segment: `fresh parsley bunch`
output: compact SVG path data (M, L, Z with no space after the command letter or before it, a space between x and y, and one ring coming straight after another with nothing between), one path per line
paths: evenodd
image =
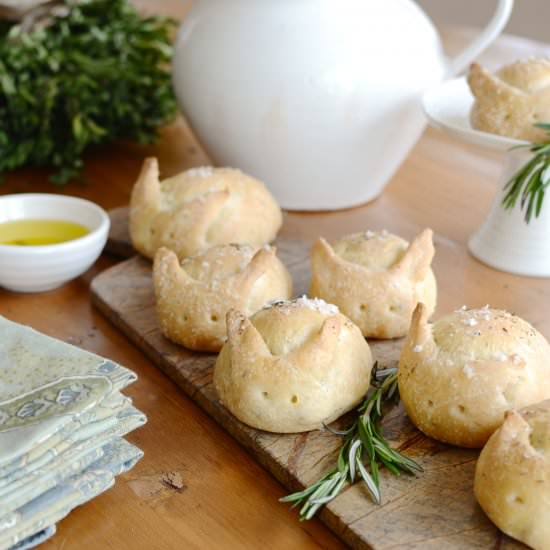
M24 165L53 167L56 171L51 181L62 184L80 173L82 166L82 154L89 145L105 144L118 139L136 140L142 144L155 141L157 128L172 119L176 112L176 102L172 91L169 65L172 54L171 37L175 22L163 17L141 17L127 0L63 0L64 12L53 11L51 18L45 25L34 25L27 31L22 23L0 23L0 174Z

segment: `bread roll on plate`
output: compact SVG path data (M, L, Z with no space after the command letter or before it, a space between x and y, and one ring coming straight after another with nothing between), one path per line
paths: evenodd
M471 67L467 79L475 99L471 114L472 127L483 131L530 142L543 142L548 139L545 131L534 126L537 123L550 122L550 58L532 58L518 61L502 68L494 74L474 62Z
M288 299L292 294L292 284L290 275L283 264L277 257L275 248L266 245L260 249L249 245L219 245L201 255L185 259L180 263L175 253L165 248L159 249L154 259L153 275L157 314L163 334L169 339L190 349L204 351L219 351L226 338L226 313L233 308L239 308L245 315L250 315L272 300Z
M537 550L544 550L550 548L550 399L520 410L508 412L502 425L491 437L482 451L476 466L474 489L477 500L490 519L505 533L527 544Z
M221 401L238 419L252 427L272 432L287 433L301 432L321 428L323 424L331 422L361 402L369 387L373 361L369 347L358 328L333 305L303 297L293 301L276 303L259 311L249 319L239 311L231 310L227 317L228 339L217 359L214 374L214 384Z
M524 320L507 312L486 307L479 309L460 309L431 324L428 323L428 310L420 303L414 313L410 332L402 350L399 366L399 391L406 410L414 424L427 435L444 442L471 448L482 447L494 431L501 425L506 411L523 407L550 397L550 346L543 336Z
M410 244L401 238L386 231L379 232L367 231L346 236L330 244L322 238L315 243L311 253L312 275L310 294L334 304L359 327L365 337L380 338L393 338L405 336L409 328L412 312L419 301L425 303L429 313L433 312L436 302L436 283L431 264L434 253L431 230L426 229Z
M173 250L180 259L198 254L215 245L235 243L261 246L274 240L282 224L281 210L263 183L235 169L205 167L191 169L160 182L158 164L155 158L145 159L141 172L133 189L130 204L130 235L134 248L147 257L153 258L157 249L163 246Z

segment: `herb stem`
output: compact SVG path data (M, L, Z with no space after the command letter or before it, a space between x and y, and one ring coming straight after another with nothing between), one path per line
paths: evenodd
M534 155L506 184L504 188L505 194L502 200L503 207L508 210L513 209L519 201L521 210L524 211L524 219L528 225L533 217L539 218L542 208L546 190L550 184L550 123L541 123L534 125L546 131L548 135L548 141L540 144L530 144L519 146L514 149L528 148Z
M398 400L397 368L379 369L375 363L371 377L371 389L358 409L358 416L349 429L341 432L328 429L344 439L337 461L337 467L304 490L283 497L279 501L292 503L293 507L300 505L300 520L310 520L322 506L337 497L347 482L353 485L359 477L363 481L373 501L377 504L381 503L380 479L379 470L381 465L394 475L398 475L402 472L413 474L423 470L420 465L391 447L382 434L381 423L384 411L384 404ZM368 462L368 468L364 462Z

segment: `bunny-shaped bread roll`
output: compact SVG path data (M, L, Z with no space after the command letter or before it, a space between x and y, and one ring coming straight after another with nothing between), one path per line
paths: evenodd
M235 169L205 167L192 169L160 182L158 163L154 157L145 160L139 177L133 188L130 205L130 235L134 248L149 258L153 258L157 249L163 246L173 250L180 259L195 255L215 245L237 243L261 246L273 241L282 223L281 210L263 183Z
M544 130L533 126L537 123L550 123L550 58L533 58L519 61L500 69L497 73L493 74L476 63L471 65L468 76L468 82L475 99L471 114L471 123L474 128L487 132L531 142L542 142L548 138Z
M310 295L321 298L334 304L359 327L365 337L382 338L402 337L407 333L413 311L418 302L426 303L429 313L434 311L436 300L436 284L431 264L434 253L431 230L426 229L409 245L405 240L385 231L356 233L342 238L331 244L321 237L313 246L311 255L312 273Z
M250 426L271 432L292 433L318 429L356 406L365 395L369 387L371 370L373 362L369 346L356 326L338 311L337 307L320 300L312 300L304 297L293 301L276 303L259 311L249 319L239 311L231 310L227 317L228 340L217 359L214 374L214 384L222 403L239 419Z
M477 500L485 512L500 530L536 549L550 548L550 523L549 518L550 480L550 399L517 411L513 410L508 412L501 427L493 434L482 451L476 466L474 489Z
M401 354L399 366L399 389L402 401L412 422L427 435L444 442L466 447L480 448L503 421L506 410L523 407L550 397L550 346L543 336L524 320L507 312L486 307L470 310L463 308L431 324L428 323L428 310L420 303L414 313L411 328Z
M180 263L175 253L165 248L160 248L155 256L153 272L157 313L163 334L175 343L179 343L190 349L205 351L219 351L226 338L226 313L232 308L238 308L249 316L270 301L290 298L292 291L292 283L289 273L277 257L275 248L266 245L260 249L247 245L221 245L212 248L202 255L185 259Z

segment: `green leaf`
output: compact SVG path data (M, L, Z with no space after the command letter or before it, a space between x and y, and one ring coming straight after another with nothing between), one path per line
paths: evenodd
M397 383L397 369L386 369L382 371L376 367L372 370L371 381L371 389L363 402L357 409L358 416L349 429L344 432L338 432L334 435L345 435L345 440L338 454L337 468L313 484L307 490L284 497L282 501L301 505L300 514L300 521L312 518L319 509L338 495L347 480L353 483L358 472L368 489L375 503L381 503L379 466L383 465L391 474L400 475L402 471L411 474L422 471L420 465L390 447L382 434L380 423L384 409L383 402L399 398ZM363 456L366 452L370 473L363 463Z
M10 147L0 149L0 173L25 165L51 167L56 171L51 178L57 185L79 176L82 166L82 154L92 144L105 144L122 139L150 143L157 139L157 129L174 118L177 111L176 101L172 90L170 70L174 21L160 17L141 17L127 0L88 0L77 4L72 0L63 0L70 13L65 17L54 17L46 28L24 31L17 23L0 21L0 135L6 136Z
M381 496L380 491L378 485L359 459L357 459L356 464L361 476L367 487L373 499L376 504L381 504Z
M549 138L547 142L527 146L533 153L533 157L504 185L504 195L502 199L502 204L504 208L509 210L515 207L519 199L521 209L524 213L525 222L529 224L533 216L538 218L541 213L545 195L545 190L549 183L550 177L550 123L542 123L534 124L548 133Z

